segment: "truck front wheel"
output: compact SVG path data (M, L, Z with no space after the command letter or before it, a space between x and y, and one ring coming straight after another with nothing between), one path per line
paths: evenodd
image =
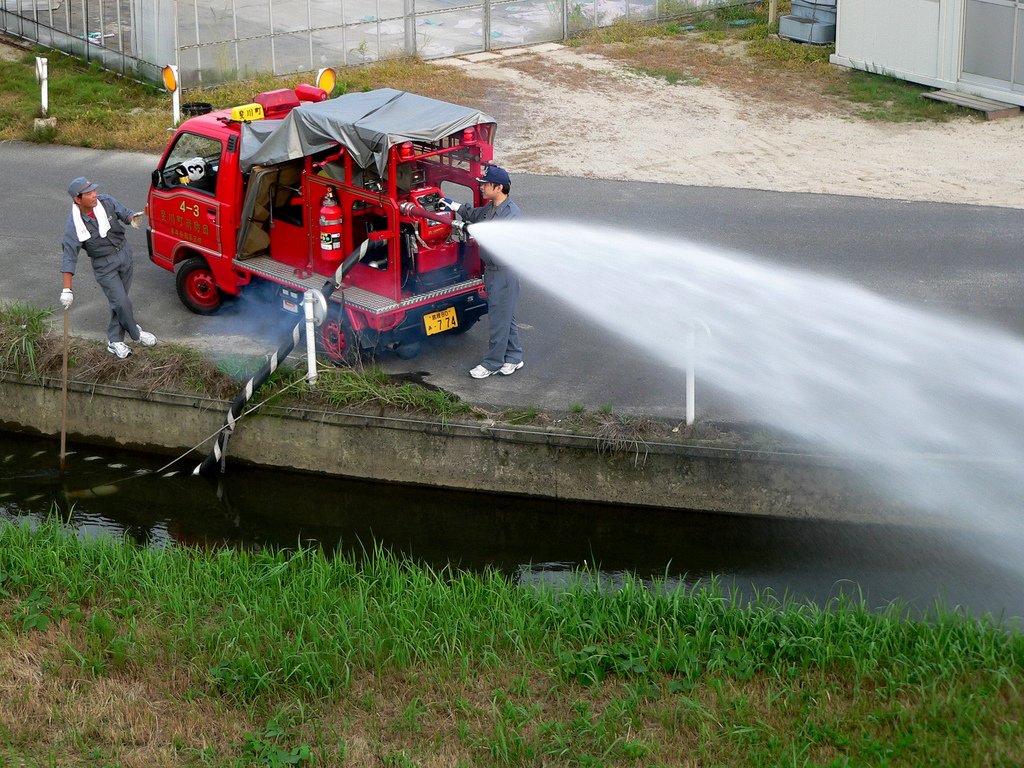
M177 272L176 279L176 287L178 295L183 304L192 312L202 315L210 315L216 313L222 304L223 298L218 288L213 274L203 257L194 256L183 262Z

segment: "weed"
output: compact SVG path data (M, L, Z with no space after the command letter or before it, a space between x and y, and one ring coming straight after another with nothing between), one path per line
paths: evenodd
M457 415L469 413L473 409L455 395L442 390L393 379L379 367L364 369L336 368L325 370L318 378L317 390L334 407L344 407L362 405L371 405L409 412L419 412L435 417L445 422Z
M518 425L528 424L534 422L541 413L538 407L531 405L524 408L520 408L508 409L504 411L502 416L505 421L511 424Z
M24 303L16 302L0 304L0 367L6 370L36 375L40 372L37 365L41 345L49 330L48 320L54 314L50 309L39 309Z

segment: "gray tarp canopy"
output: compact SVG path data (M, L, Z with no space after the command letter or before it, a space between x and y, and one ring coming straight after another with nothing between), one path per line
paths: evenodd
M497 121L481 111L389 88L366 92L346 94L323 102L305 103L294 109L284 119L256 121L242 124L240 162L243 172L255 165L270 165L310 155L339 143L345 147L359 166L365 168L375 163L379 175L385 175L389 148L405 141L433 142L466 128Z

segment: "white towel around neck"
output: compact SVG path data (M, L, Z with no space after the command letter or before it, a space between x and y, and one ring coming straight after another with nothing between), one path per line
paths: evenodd
M72 203L72 215L77 235L81 243L87 241L91 235L85 224L82 214L78 206ZM106 237L110 228L110 224L104 206L98 201L93 211L97 222L100 237Z

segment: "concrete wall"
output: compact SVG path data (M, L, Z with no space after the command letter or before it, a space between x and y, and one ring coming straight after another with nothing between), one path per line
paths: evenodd
M228 449L228 463L241 462L356 478L573 500L781 517L892 523L898 512L864 490L859 482L831 460L808 455L780 454L696 444L649 444L626 451L607 451L592 437L467 422L444 424L424 420L266 407L238 423ZM143 393L121 388L71 382L68 399L68 445L87 443L118 445L176 456L218 433L227 410L227 402L163 393ZM61 422L60 381L31 381L7 374L0 381L0 429L59 435ZM190 472L210 450L209 439L178 466Z

